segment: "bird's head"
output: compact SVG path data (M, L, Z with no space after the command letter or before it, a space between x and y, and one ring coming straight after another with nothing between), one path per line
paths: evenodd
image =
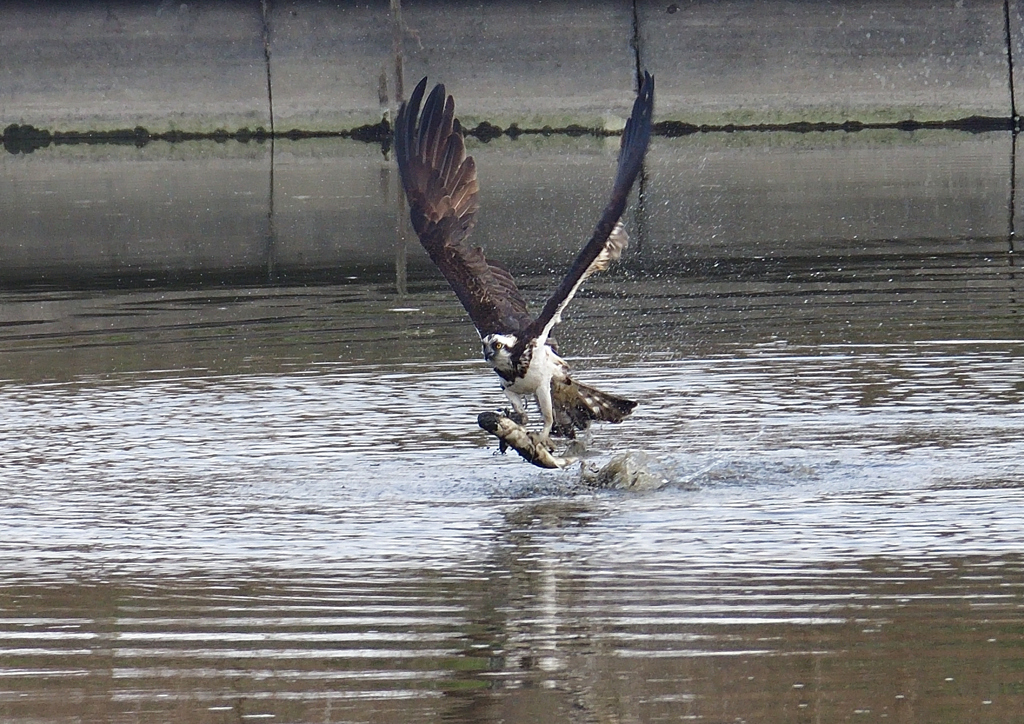
M511 351L518 339L513 335L495 334L490 334L482 337L483 354L486 361L494 368L506 372L511 372L513 368L511 357Z

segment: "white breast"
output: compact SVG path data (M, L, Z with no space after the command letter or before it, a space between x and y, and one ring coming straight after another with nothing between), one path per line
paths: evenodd
M536 394L536 390L543 385L550 385L553 378L561 380L567 375L568 365L547 344L543 344L533 350L533 354L525 376L518 378L510 385L504 385L519 394Z

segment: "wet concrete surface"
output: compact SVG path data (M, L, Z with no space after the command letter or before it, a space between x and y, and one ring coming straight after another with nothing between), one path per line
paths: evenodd
M623 264L587 284L557 334L580 379L641 401L627 422L595 428L588 463L634 449L654 459L670 484L651 494L596 490L581 482L578 467L551 473L498 454L475 415L505 404L461 307L413 246L397 254L394 180L374 156L352 164L353 185L311 146L275 162L272 218L259 200L263 159L227 164L223 177L201 172L152 203L120 202L118 217L164 234L138 265L175 271L148 283L141 273L84 285L68 258L99 264L72 232L119 229L113 222L61 221L57 202L29 222L33 194L48 187L45 156L16 157L27 190L20 204L1 207L12 229L36 228L54 272L29 285L24 277L0 290L0 407L5 443L0 454L0 717L7 721L535 721L672 721L1009 720L1024 707L1021 538L1024 470L1024 340L1012 237L1010 145L1002 134L819 139L811 145L755 134L709 148L661 139L652 150L643 212L630 219L635 245ZM600 208L613 152L601 144L559 156L535 146L481 146L480 241L511 266L536 307ZM107 208L96 189L130 189L111 161L69 216ZM246 260L239 277L229 260L264 241L277 235L276 256ZM347 217L345 201L374 194L373 214ZM187 233L209 254L188 257ZM57 196L75 185L57 174Z
M850 121L946 120L976 115L1002 117L1011 95L1007 42L1009 35L1002 1L941 4L917 0L896 4L884 2L790 2L752 3L741 0L719 2L642 0L639 4L640 62L659 77L659 117L699 123L773 123L801 121Z
M142 126L153 132L176 130L211 132L217 129L270 128L272 111L269 107L263 19L259 4L244 1L175 3L161 0L132 3L87 4L63 2L44 5L17 0L6 5L0 37L6 51L0 65L4 90L0 105L1 124L29 124L49 130L104 131Z
M148 132L346 131L380 122L424 73L449 84L465 104L462 120L525 127L621 129L630 108L638 74L645 67L659 76L657 120L709 125L820 122L952 121L975 116L995 117L1011 125L1023 82L1011 83L1024 36L1018 5L1003 0L939 3L930 0L817 2L741 0L714 2L657 0L570 2L440 2L425 0L360 5L309 0L194 2L32 3L22 0L6 3L0 41L7 51L0 60L0 129L16 123L62 133L143 128Z

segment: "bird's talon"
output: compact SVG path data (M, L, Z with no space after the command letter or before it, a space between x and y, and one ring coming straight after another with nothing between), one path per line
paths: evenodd
M503 414L518 425L523 426L527 425L527 416L525 412L521 412L510 410L506 408Z
M539 446L542 446L550 452L554 452L556 448L554 441L552 440L550 436L542 433L532 433L531 435Z

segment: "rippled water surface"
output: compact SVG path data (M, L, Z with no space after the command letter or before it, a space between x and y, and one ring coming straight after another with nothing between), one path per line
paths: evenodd
M543 471L498 451L476 424L476 413L503 405L495 379L478 359L476 336L450 292L416 253L387 248L396 268L359 264L312 282L134 279L129 286L18 282L0 292L0 480L0 720L14 722L217 722L842 721L1015 721L1024 713L1024 344L1012 243L1008 197L937 169L970 166L960 140L891 171L903 180L883 193L860 175L843 176L862 196L842 201L885 227L876 234L820 234L770 219L777 196L741 213L766 220L764 231L732 229L733 248L721 234L740 211L717 216L731 151L660 146L652 160L649 218L631 218L639 243L621 268L589 285L558 332L560 344L583 379L641 402L627 422L594 428L587 464L602 465L618 452L643 451L666 486L644 493L588 488L578 470ZM828 174L837 164L826 150L770 148L754 161ZM932 196L954 211L922 235L893 216ZM520 281L535 305L557 281L551 270L526 260ZM684 214L667 202L688 167L705 190ZM518 175L543 161L510 154ZM964 219L975 232L938 233Z

